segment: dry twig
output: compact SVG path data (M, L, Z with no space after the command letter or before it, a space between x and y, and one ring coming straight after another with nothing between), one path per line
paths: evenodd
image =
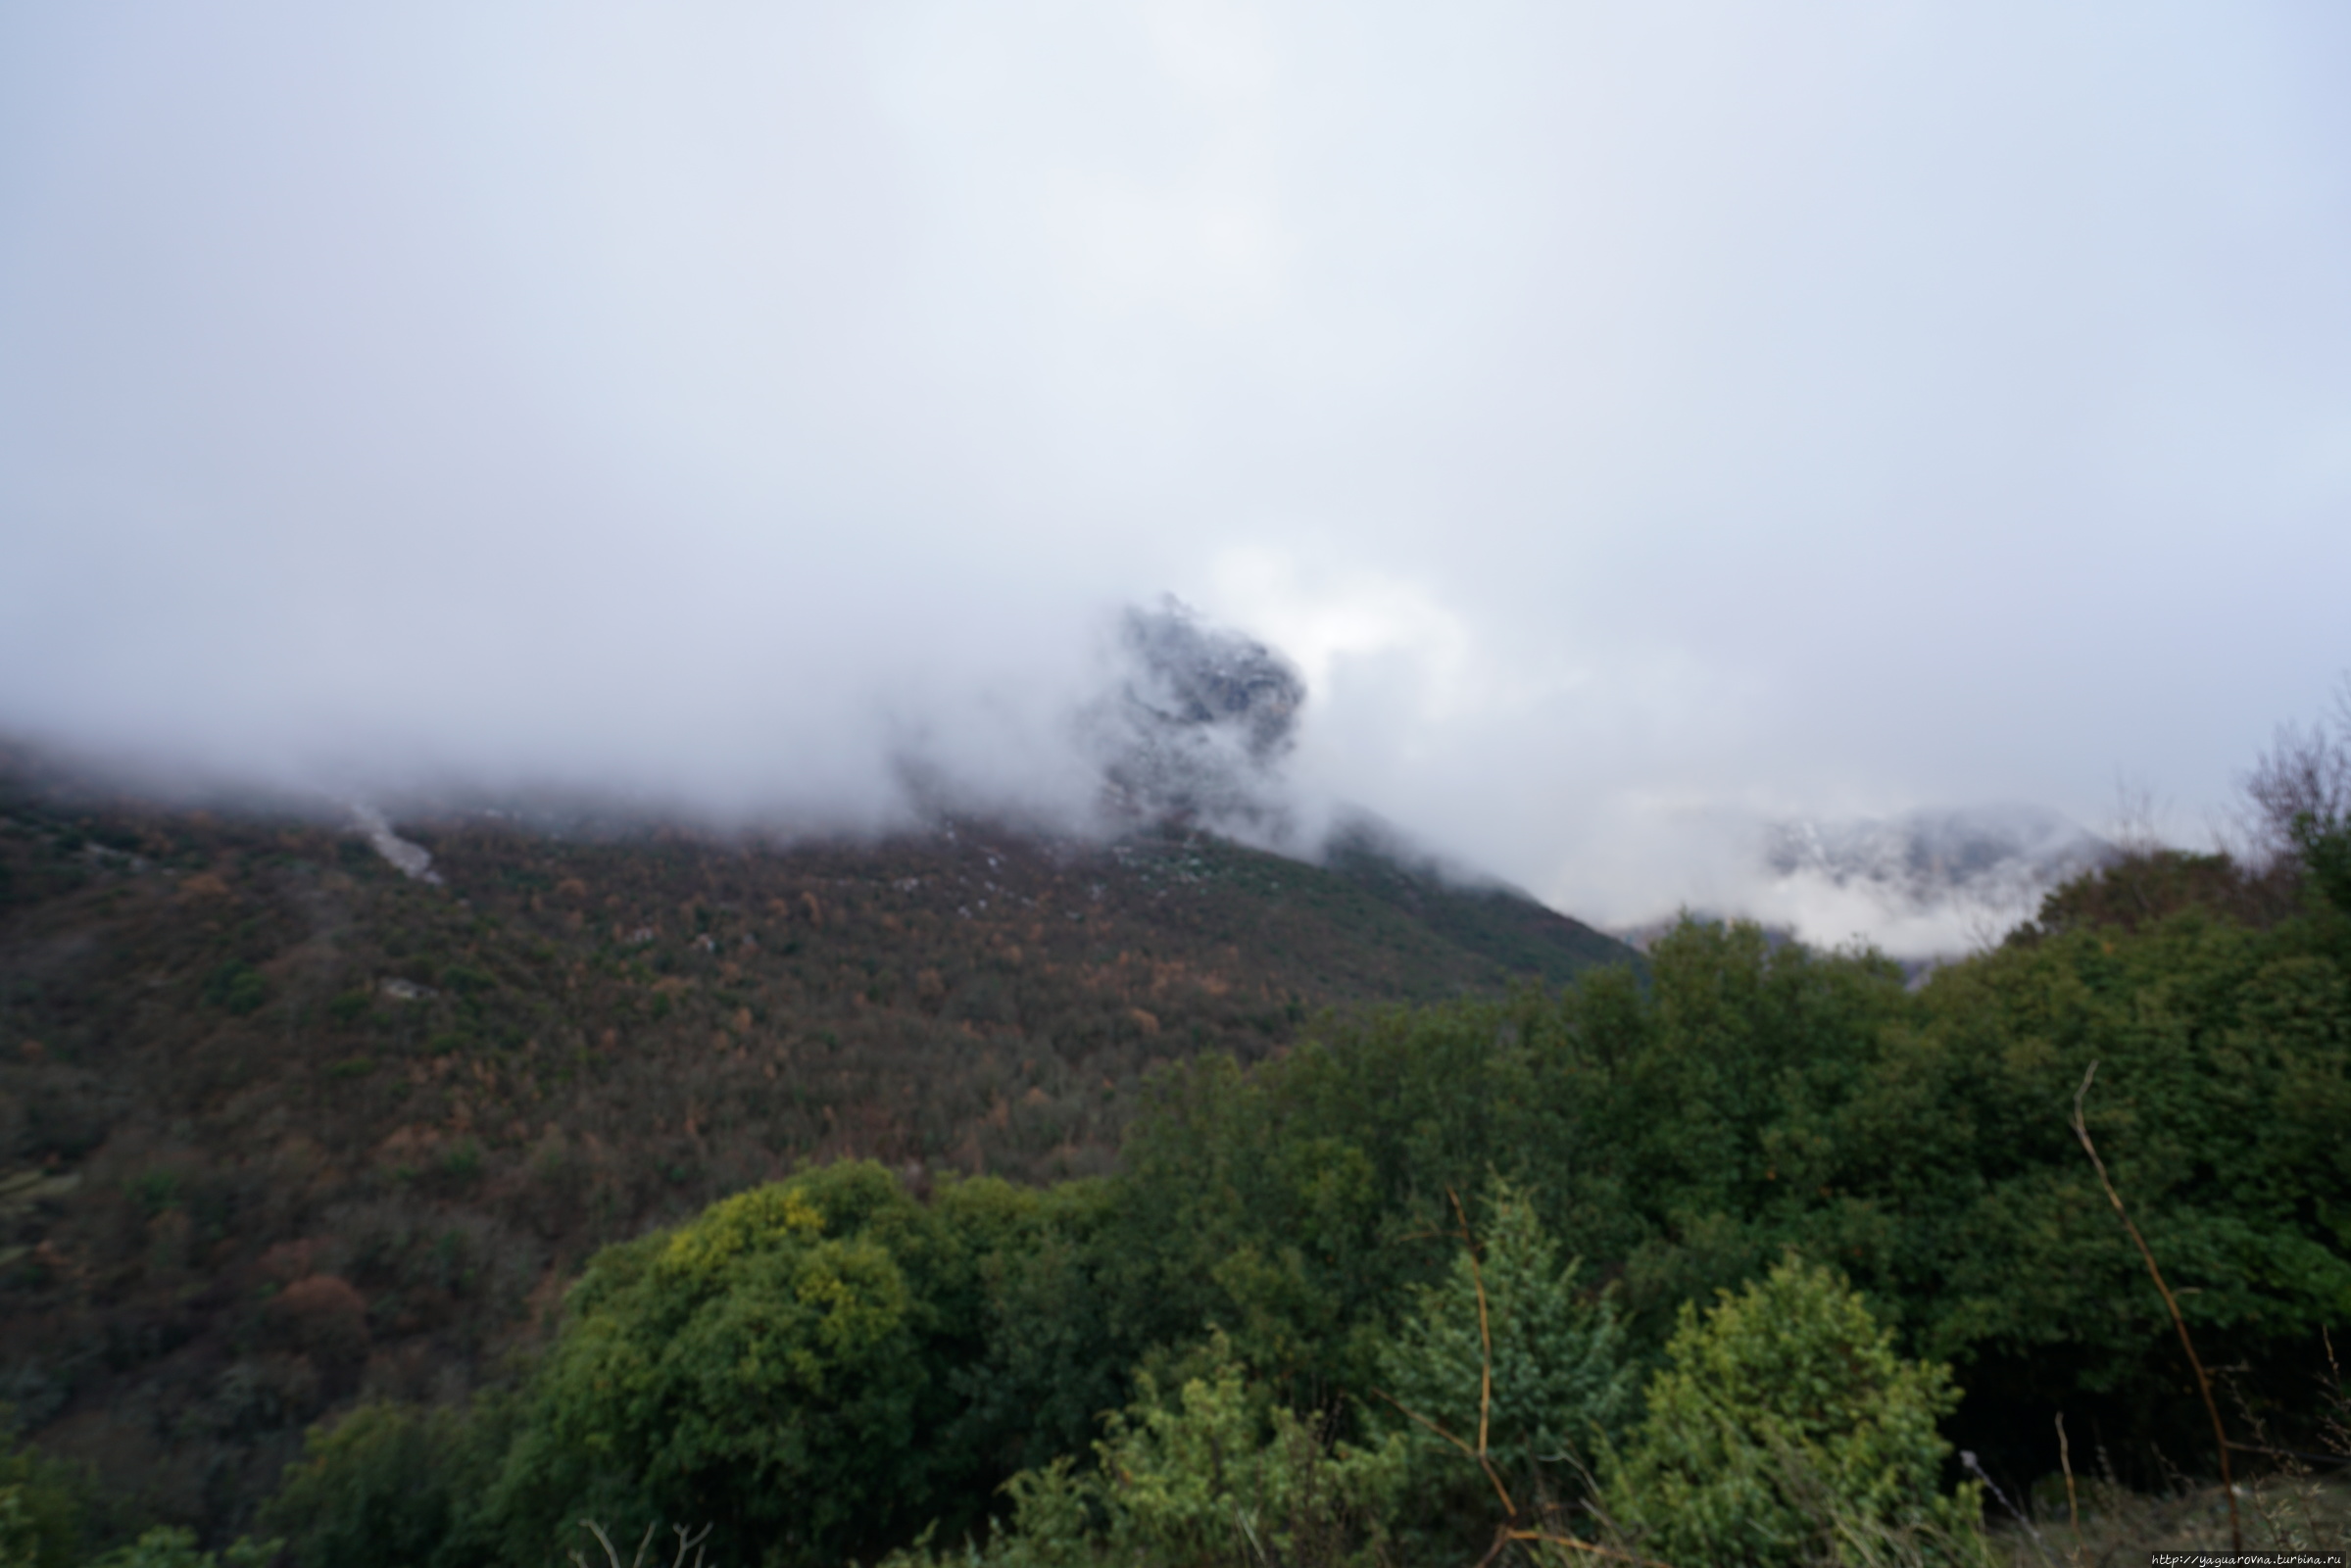
M1407 1407L1383 1390L1373 1389L1373 1393L1412 1420L1424 1426L1459 1449L1482 1468L1510 1520L1515 1521L1519 1511L1488 1451L1489 1422L1492 1393L1492 1346L1486 1296L1476 1243L1457 1193L1449 1186L1445 1191L1458 1218L1459 1232L1470 1267L1479 1314L1482 1367L1478 1441L1474 1447L1435 1421Z
M2068 1499L2069 1517L2074 1544L2071 1559L2076 1568L2081 1568L2083 1548L2076 1483L2070 1460L2070 1445L2065 1429L2062 1412L2058 1412L2055 1418L2056 1430L2060 1446L2061 1466L2063 1470Z
M2147 1270L2166 1304L2192 1368L2215 1433L2224 1491L2229 1518L2232 1551L2241 1554L2244 1548L2230 1461L2230 1447L2206 1370L2197 1353L2174 1295L2163 1276L2150 1248L2130 1215L2097 1152L2086 1127L2083 1105L2099 1063L2092 1060L2076 1094L2072 1127L2091 1161L2110 1202L2143 1258Z
M685 1525L671 1526L678 1539L678 1548L671 1568L702 1568L706 1543L713 1527L706 1524L700 1531L690 1531ZM595 1536L606 1554L610 1568L622 1568L615 1545L600 1524L592 1520L582 1520L579 1524ZM629 1568L646 1568L646 1557L659 1523L651 1523L632 1557ZM568 1554L575 1568L590 1568L581 1550L571 1549ZM690 1565L688 1551L693 1552Z

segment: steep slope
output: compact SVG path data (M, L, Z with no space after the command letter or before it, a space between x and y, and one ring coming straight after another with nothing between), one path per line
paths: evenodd
M1497 990L1627 954L1529 902L1455 890L1366 855L1326 871L1202 835L1155 835L1107 846L1057 843L970 822L876 843L759 843L665 831L552 833L484 812L399 827L431 855L437 885L403 874L348 824L166 811L19 775L0 804L0 1391L22 1419L167 1515L224 1526L268 1489L309 1419L366 1391L422 1396L470 1387L540 1321L586 1251L808 1160L874 1154L914 1172L962 1169L1042 1178L1107 1169L1138 1087L1154 1062L1213 1048L1250 1059L1280 1049L1315 1009Z
M1324 860L1328 870L1354 883L1456 946L1487 958L1518 976L1562 986L1592 966L1639 961L1626 943L1550 908L1509 885L1452 874L1435 858L1418 853L1383 824L1362 817L1340 827L1326 847Z

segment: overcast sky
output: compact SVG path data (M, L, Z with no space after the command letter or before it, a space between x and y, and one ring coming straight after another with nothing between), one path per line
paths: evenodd
M1067 717L1100 685L1117 609L1170 593L1287 651L1311 688L1293 772L1301 801L1351 800L1588 917L1628 920L1723 891L1723 822L2021 800L2101 823L2120 776L2164 798L2189 837L2280 720L2316 715L2351 649L2351 12L2334 3L1274 3L150 4L0 6L0 730L288 779L564 779L835 820L888 815L895 759L913 752L998 795L1073 801L1086 787Z

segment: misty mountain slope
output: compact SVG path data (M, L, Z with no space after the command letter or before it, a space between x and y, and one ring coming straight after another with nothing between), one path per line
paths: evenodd
M1295 747L1307 691L1301 676L1278 651L1244 633L1206 622L1170 595L1153 608L1130 607L1120 619L1116 679L1076 716L1083 745L1100 770L1106 816L1131 831L1162 828L1171 823L1245 830L1250 837L1284 824L1287 814L1278 781L1281 764Z
M870 843L755 844L664 830L563 838L483 815L395 826L431 855L438 886L403 875L355 824L220 816L102 801L18 775L0 801L0 1181L12 1181L0 1230L0 1387L50 1446L151 1488L160 1512L228 1523L271 1483L310 1419L365 1392L422 1396L464 1389L538 1324L587 1251L812 1159L872 1154L913 1171L981 1170L1038 1179L1108 1169L1141 1082L1154 1064L1208 1049L1253 1059L1282 1048L1318 1008L1488 992L1571 971L1473 895L1411 880L1404 900L1370 858L1328 871L1200 834L1168 833L1101 846L1058 843L969 823Z
M1435 859L1416 853L1391 830L1366 818L1355 818L1336 830L1324 849L1324 865L1458 946L1486 956L1515 973L1559 986L1593 965L1628 961L1629 946L1594 928L1552 909L1517 889L1492 882L1478 883L1450 874Z
M1891 907L1923 912L1959 905L2000 909L2033 906L2048 890L2117 858L2116 847L2054 812L2033 807L2015 806L1918 811L1892 818L1778 824L1770 833L1763 860L1773 874L1785 880L1809 879L1831 888L1861 890Z
M1917 983L1964 953L1982 949L2028 921L2050 894L2128 858L2121 848L2046 808L2014 804L1918 810L1891 817L1760 822L1741 846L1757 878L1717 904L1613 929L1611 934L1643 953L1683 918L1753 920L1773 945L1800 941L1825 950L1861 940L1889 956Z

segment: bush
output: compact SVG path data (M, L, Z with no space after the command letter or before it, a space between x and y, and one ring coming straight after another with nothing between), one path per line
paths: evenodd
M228 960L213 970L205 982L203 994L206 1001L236 1015L247 1015L260 1009L269 1001L269 989L262 975L243 960Z
M1329 1443L1327 1421L1298 1416L1248 1382L1229 1343L1220 1334L1207 1346L1200 1373L1184 1381L1171 1402L1148 1373L1140 1377L1141 1396L1125 1412L1110 1414L1092 1468L1081 1471L1066 1457L1017 1475L1004 1489L1013 1501L1013 1517L982 1550L964 1554L994 1568L1075 1568L1095 1564L1156 1568L1235 1561L1262 1568L1377 1562L1406 1487L1408 1462L1399 1437L1365 1450ZM926 1546L893 1558L887 1568L944 1568Z
M0 1568L72 1568L80 1561L79 1544L86 1510L85 1485L80 1477L27 1443L0 1451Z
M835 1563L850 1555L884 1550L937 1511L974 1456L965 1446L936 1441L955 1412L948 1369L973 1358L972 1326L945 1308L968 1276L971 1259L939 1210L923 1208L878 1164L844 1162L722 1200L680 1229L604 1250L572 1291L565 1329L538 1374L489 1501L509 1556L536 1562L584 1516L629 1536L654 1519L710 1522L713 1560Z
M330 1428L313 1428L306 1436L304 1457L288 1467L280 1491L262 1511L264 1527L286 1536L296 1561L306 1568L451 1568L483 1560L465 1531L478 1498L482 1474L498 1430L494 1406L470 1420L456 1410L371 1403L357 1407Z
M1889 1556L1973 1562L1984 1556L1975 1486L1940 1495L1935 1483L1948 1449L1935 1426L1959 1400L1946 1367L1897 1358L1890 1336L1838 1275L1790 1257L1735 1297L1727 1292L1704 1316L1686 1303L1662 1367L1645 1388L1646 1412L1624 1448L1605 1457L1604 1512L1638 1539L1641 1552L1676 1563L1740 1563L1756 1568L1823 1561L1875 1561Z
M1603 1440L1632 1409L1634 1374L1625 1363L1624 1335L1610 1298L1588 1298L1576 1289L1577 1262L1563 1263L1523 1192L1496 1182L1486 1206L1488 1217L1478 1255L1465 1248L1439 1285L1414 1288L1404 1323L1379 1355L1380 1388L1406 1415L1399 1429L1415 1455L1419 1494L1444 1489L1492 1496L1487 1481L1462 1450L1476 1444L1483 1424L1489 1454L1522 1511L1576 1496ZM1488 1340L1491 1344L1491 1394L1488 1390Z

